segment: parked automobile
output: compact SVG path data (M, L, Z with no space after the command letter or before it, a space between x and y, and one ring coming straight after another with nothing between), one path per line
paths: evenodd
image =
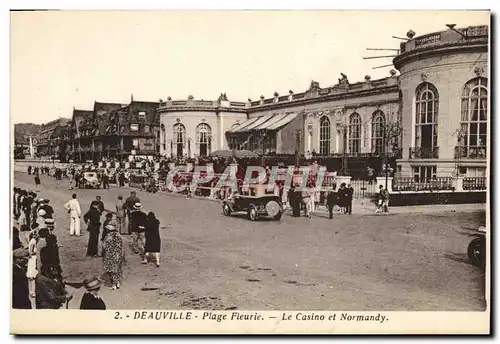
M81 188L100 188L100 182L99 180L96 172L84 172L80 179L79 178L79 183L78 187Z
M467 253L471 263L484 269L486 265L486 227L482 226L478 228L477 233L471 234L474 238L469 244L467 249Z
M229 216L234 212L246 212L249 220L255 221L262 217L268 216L273 218L275 220L280 220L283 213L283 206L280 197L273 194L266 194L264 190L268 186L262 185L250 186L248 191L234 194L227 199L223 201L223 211L224 215Z

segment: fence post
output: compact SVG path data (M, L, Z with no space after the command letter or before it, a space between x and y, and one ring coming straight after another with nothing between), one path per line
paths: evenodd
M386 178L385 176L383 177L376 177L377 189L378 190L381 185L384 189L385 187L385 182ZM387 177L387 189L389 193L392 193L393 179L393 177Z
M453 178L453 185L455 189L455 192L463 192L463 185L464 177L462 176L457 176Z

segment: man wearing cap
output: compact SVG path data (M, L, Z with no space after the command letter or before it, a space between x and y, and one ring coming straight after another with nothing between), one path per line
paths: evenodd
M73 193L72 198L72 199L65 204L64 207L68 212L70 216L70 236L76 235L77 236L81 236L80 229L80 223L81 211L79 203L77 199L77 195Z
M126 199L125 203L125 207L127 215L128 221L128 233L130 234L132 233L131 226L131 212L133 211L135 203L140 203L140 199L136 196L136 192L135 191L131 191L131 196Z
M13 251L13 276L12 281L13 285L12 290L12 308L17 309L31 309L32 307L29 297L29 284L28 279L26 273L26 269L28 261L30 255L28 251L24 248L20 248Z
M106 310L106 306L104 302L98 295L102 282L96 277L95 277L90 280L84 279L83 284L87 291L84 294L81 301L80 309L89 310Z
M28 227L31 227L32 221L32 212L31 207L32 209L32 204L34 201L33 193L31 192L29 193L25 191L25 195L22 206L22 210L24 213L26 218L26 222Z
M44 199L43 202L40 207L41 210L45 211L45 215L43 216L46 225L49 230L53 232L55 225L54 217L53 216L54 212L53 208L49 204L50 201L48 199Z
M133 207L132 211L130 215L130 225L132 238L132 242L131 247L134 253L138 253L142 256L144 255L145 233L145 228L147 217L146 213L143 212L141 203L137 202Z

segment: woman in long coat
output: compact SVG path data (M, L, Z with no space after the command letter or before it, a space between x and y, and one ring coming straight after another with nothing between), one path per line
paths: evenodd
M101 213L98 209L98 203L95 201L93 201L90 209L84 216L84 221L88 226L87 231L89 232L89 236L87 252L86 256L97 257L98 255L98 250L99 232L101 224L100 221Z
M146 219L145 228L145 248L144 246L145 253L144 258L142 264L147 264L149 255L150 253L154 254L156 262L156 266L159 267L160 265L161 240L159 232L159 220L155 216L154 212L149 212Z
M116 230L116 226L113 222L105 226L108 231L103 243L103 260L104 268L111 281L113 290L120 288L121 279L123 278L123 267L125 260L125 251L122 237Z

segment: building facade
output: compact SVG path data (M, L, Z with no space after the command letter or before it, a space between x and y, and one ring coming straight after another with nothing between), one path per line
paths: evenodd
M156 155L159 149L157 140L160 131L159 118L156 111L160 103L156 102L134 101L133 96L129 104L94 102L94 110L80 110L74 109L69 131L70 135L66 160L84 161L89 160L98 160L104 157L126 158L130 155L147 156Z
M208 156L212 152L218 150L229 149L228 143L225 137L225 133L241 123L247 121L247 114L246 103L229 101L225 95L221 95L218 100L213 101L201 100L196 100L190 95L187 100L169 100L161 103L158 112L160 124L159 139L159 154L171 157L183 157Z
M479 26L457 29L450 25L449 30L417 36L411 29L393 61L396 70L391 70L386 78L372 80L368 74L363 81L351 83L343 73L337 83L323 88L314 80L305 92L295 93L290 89L284 96L276 92L272 97L244 102L230 101L224 93L216 100L199 100L190 95L187 99L152 102L143 102L131 100L129 104L103 103L95 102L93 110L75 110L67 129L57 121L47 123L36 139L40 153L54 154L54 141L60 133L62 144L55 144L71 158L81 160L98 159L104 156L123 157L130 155L157 155L179 157L207 156L217 150L249 150L266 155L315 155L321 157L396 157L399 175L422 181L441 176L448 177L453 175L484 176L486 171L488 147L489 89L489 26Z
M464 174L468 176L485 176L487 162L489 103L489 73L488 54L489 34L488 25L454 30L454 27L444 31L417 36L411 30L407 35L409 40L401 44L400 52L393 62L401 74L399 78L402 97L402 118L403 132L402 137L403 155L397 163L402 175L414 177L416 180L423 181L440 176L447 177L458 174Z
M36 151L38 156L54 158L59 158L61 152L65 150L64 145L64 141L68 131L68 125L71 119L63 118L59 118L42 125L36 136Z
M313 81L307 91L295 94L291 90L285 97L275 93L274 97L266 99L262 96L260 101L252 101L247 104L248 120L226 134L229 140L234 140L239 148L280 154L309 153L321 156L327 156L345 154L349 156L380 154L384 152L383 129L386 122L397 123L399 107L399 88L396 74L393 70L390 77L373 81L368 75L363 82L350 83L344 74L337 84L330 87L321 88L319 83ZM396 140L391 150L398 147Z

